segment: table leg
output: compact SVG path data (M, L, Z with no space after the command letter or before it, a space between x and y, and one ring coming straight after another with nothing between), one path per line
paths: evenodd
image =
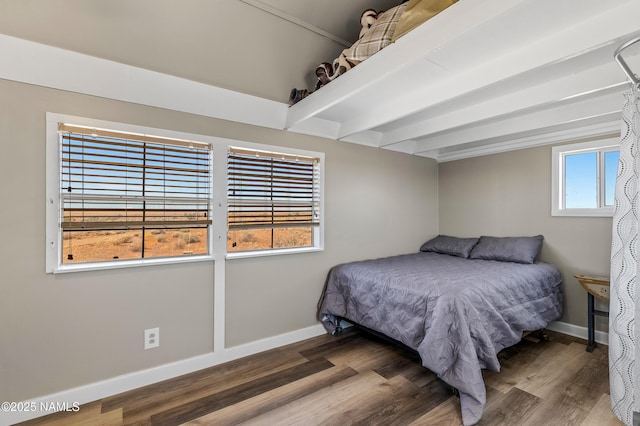
M594 296L588 292L588 341L586 351L588 352L592 352L596 344L595 339L595 325L594 302Z

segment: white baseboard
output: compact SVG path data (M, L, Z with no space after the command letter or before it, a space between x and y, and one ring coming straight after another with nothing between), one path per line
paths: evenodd
M219 353L210 353L132 373L48 395L15 404L7 410L4 404L0 412L0 425L9 425L43 416L66 409L71 410L79 404L84 404L134 389L176 377L264 351L294 343L327 333L321 324L315 325L276 336L225 349Z
M588 338L588 328L567 323L559 321L555 321L550 324L546 328L550 330L587 340ZM608 339L609 333L603 331L595 330L595 341L600 344L608 345Z

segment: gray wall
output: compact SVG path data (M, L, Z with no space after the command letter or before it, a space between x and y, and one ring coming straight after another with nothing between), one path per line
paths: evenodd
M330 62L345 48L329 39L237 0L135 0L0 0L0 33L197 81L281 102L287 102L292 88L312 88L316 81L315 70L319 63L325 61ZM346 19L360 19L357 15Z
M0 80L0 193L3 199L0 222L4 243L0 245L1 288L0 307L0 401L22 401L213 351L213 264L204 262L53 275L45 275L45 115L46 111L289 147L326 152L325 221L325 248L323 252L226 261L226 327L227 347L315 325L315 307L329 267L345 261L416 251L421 243L438 233L437 164L431 160L408 155L121 102ZM158 326L161 332L161 348L143 351L143 329Z
M440 233L459 236L478 236L483 235L514 236L543 234L545 238L540 260L556 264L561 270L565 280L565 311L562 321L572 324L586 327L586 293L573 276L578 273L609 277L612 218L584 217L551 217L551 146L540 147L444 163L439 166ZM599 326L605 325L606 321L599 321Z

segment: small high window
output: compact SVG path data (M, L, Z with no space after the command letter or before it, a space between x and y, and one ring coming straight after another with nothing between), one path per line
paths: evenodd
M553 161L552 216L612 216L614 205L615 185L618 167L619 153L619 140L615 138L583 143L553 147L552 151Z

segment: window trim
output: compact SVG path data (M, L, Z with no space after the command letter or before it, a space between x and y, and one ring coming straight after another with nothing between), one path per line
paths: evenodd
M60 156L61 148L58 123L65 122L80 126L94 127L119 132L141 134L181 140L196 140L213 146L212 137L128 124L47 112L46 117L46 185L47 203L46 218L46 242L47 250L45 258L45 273L62 273L94 270L98 270L180 263L208 261L215 259L213 246L214 234L214 226L209 224L208 254L157 258L131 259L124 259L116 261L107 261L66 264L62 262L62 251L60 245L62 241L62 227L60 226L62 201L59 188L60 176ZM213 217L213 206L209 212ZM215 205L214 200L210 204Z
M46 252L45 257L45 272L54 274L74 272L197 262L230 259L319 252L324 250L324 177L325 153L281 146L262 144L216 137L95 119L51 112L46 112L46 140L45 153L46 157L45 186L46 190L45 235ZM74 264L62 264L59 245L62 241L62 231L59 225L61 208L59 187L60 171L60 144L58 129L58 122L67 122L82 126L96 127L117 131L152 135L174 139L196 140L211 145L213 173L211 218L213 222L209 231L209 254L184 257L177 257L134 259ZM288 154L319 158L320 212L320 225L314 228L313 246L308 247L284 248L226 253L227 227L227 151L232 146L256 150L274 151Z
M236 259L291 254L295 254L324 251L324 225L325 221L324 206L324 193L325 181L324 177L325 157L325 153L286 147L246 142L235 141L225 146L224 156L225 166L225 183L227 183L227 154L229 149L235 147L249 150L281 153L286 155L317 158L319 161L318 169L319 175L318 179L319 185L319 213L320 219L319 226L312 226L312 246L306 247L272 248L270 249L239 251L227 252L225 239L225 255L226 259ZM225 215L224 219L226 225L227 213L226 189L225 192ZM226 234L228 236L228 230L225 226Z
M604 206L593 208L564 208L565 188L564 157L567 155L590 152L598 152L597 174L600 203L605 196L604 191L605 184L604 179L601 178L604 173L604 163L602 160L602 153L619 150L620 142L619 137L612 137L593 141L564 145L556 146L552 147L552 216L583 217L613 217L614 206Z

